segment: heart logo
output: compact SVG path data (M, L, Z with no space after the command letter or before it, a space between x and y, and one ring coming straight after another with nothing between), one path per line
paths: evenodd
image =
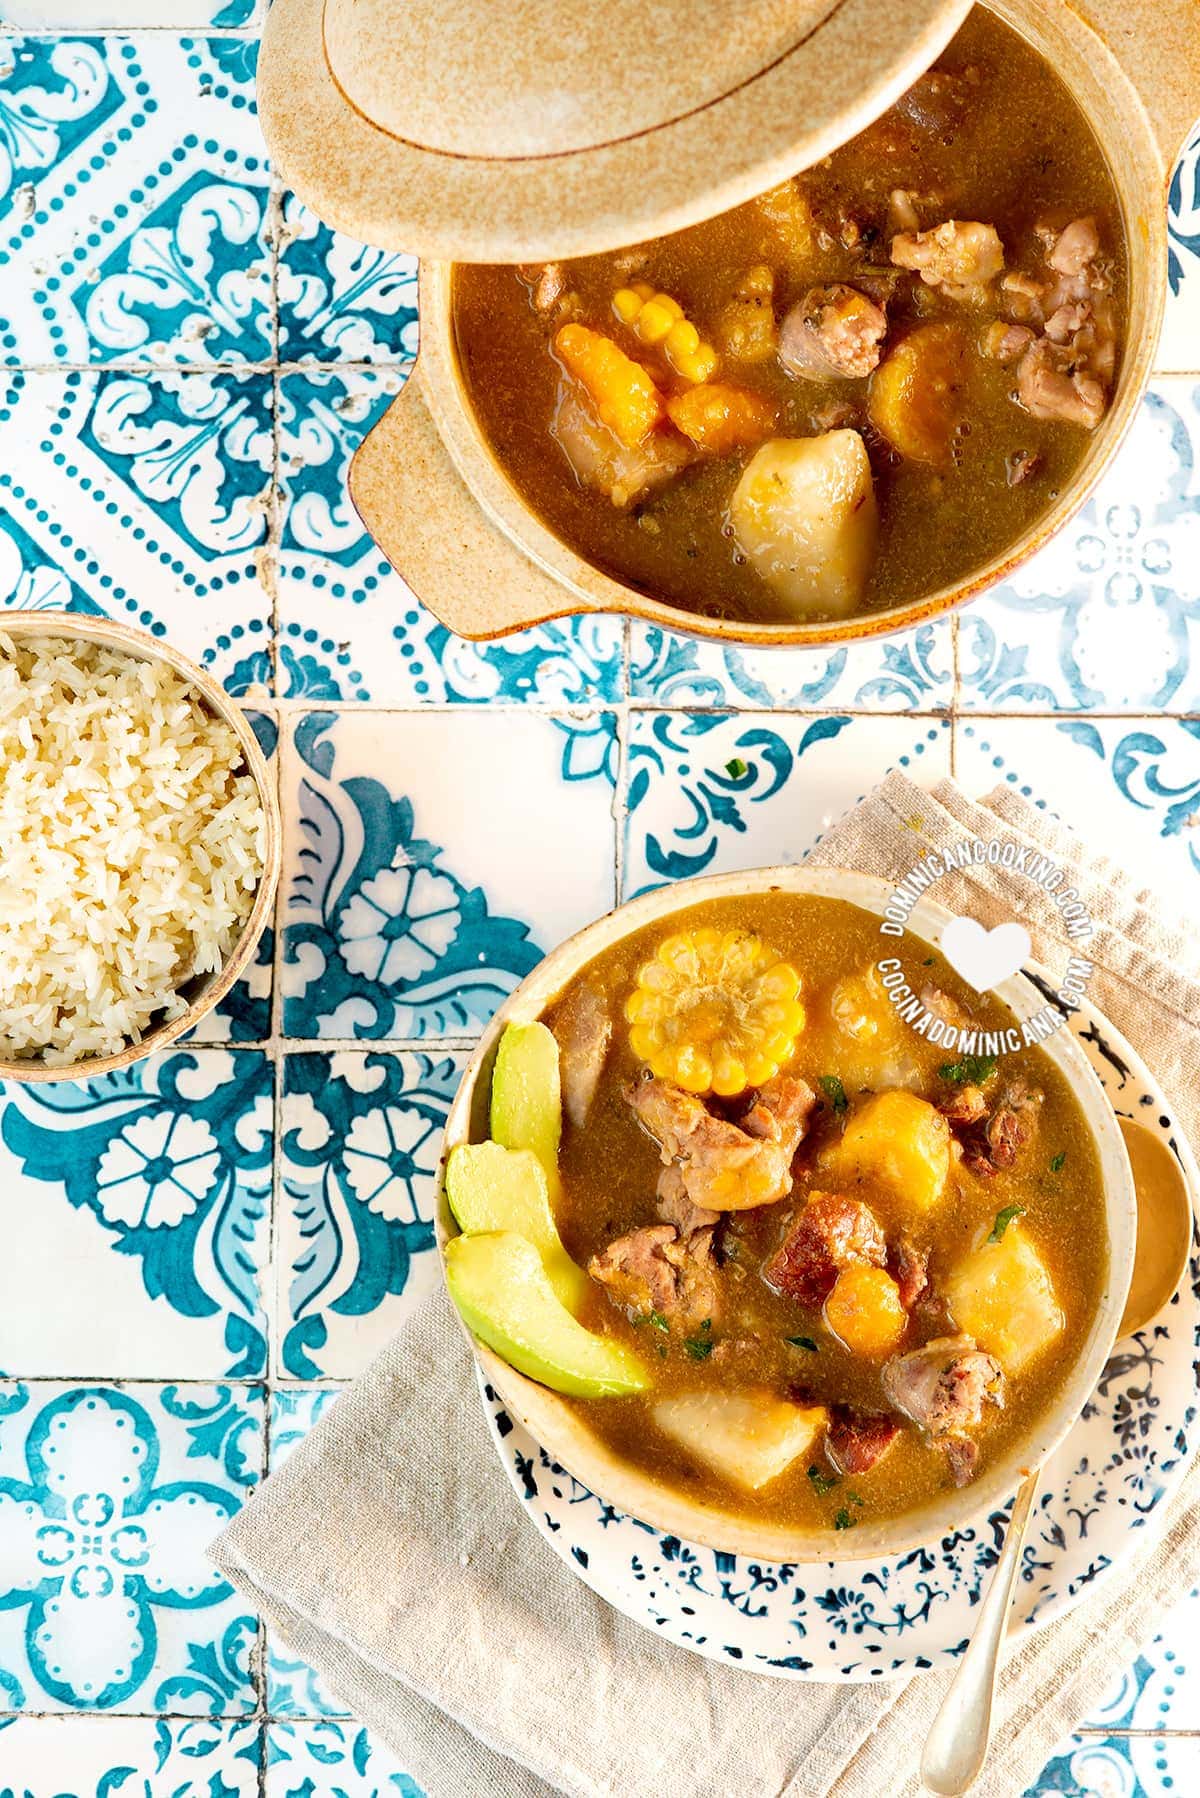
M1025 927L1016 922L1008 922L987 930L972 918L955 918L946 926L941 939L942 952L955 971L979 993L990 991L1019 970L1031 955L1031 938Z

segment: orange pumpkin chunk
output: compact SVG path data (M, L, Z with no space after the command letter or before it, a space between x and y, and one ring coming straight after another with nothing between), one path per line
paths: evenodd
M708 383L695 386L669 399L666 408L672 423L704 452L719 456L760 443L773 432L776 422L775 407L763 395L720 383Z
M638 445L665 416L662 396L648 372L609 338L583 325L572 323L563 326L555 335L554 348L567 370L583 387L599 420L614 432L623 444L632 447Z
M954 433L963 417L963 392L965 377L965 340L961 327L951 322L940 322L920 327L896 345L872 376L868 400L869 416L881 434L907 459L939 466L948 460Z
M907 1315L901 1303L897 1282L882 1268L857 1262L843 1268L825 1304L824 1314L827 1325L851 1353L869 1357L881 1357L891 1352L898 1344L907 1327Z

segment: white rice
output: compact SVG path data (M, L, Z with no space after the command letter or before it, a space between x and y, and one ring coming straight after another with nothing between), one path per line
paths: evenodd
M178 990L194 977L218 970L234 947L252 908L264 865L264 812L235 731L212 714L191 686L168 667L93 644L49 638L12 640L0 634L0 1058L40 1057L57 1065L117 1052L188 1008Z

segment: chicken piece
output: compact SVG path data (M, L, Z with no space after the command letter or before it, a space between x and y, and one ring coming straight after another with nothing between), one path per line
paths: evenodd
M572 990L555 1015L553 1033L559 1045L562 1093L565 1112L570 1123L577 1128L582 1128L595 1095L611 1044L613 1025L611 1014L600 990L587 979Z
M739 548L765 582L797 618L823 614L840 617L854 610L864 593L874 561L878 530L878 517L869 459L861 437L853 430L834 430L817 437L769 440L750 459L730 499L729 516Z
M1009 316L1018 323L1040 326L1044 313L1045 285L1022 271L1011 271L1004 274L1000 281L1002 302Z
M779 335L779 360L786 372L798 378L821 382L865 377L878 365L888 322L884 311L863 293L844 283L813 287L784 316Z
M1042 233L1046 244L1046 262L1055 272L1069 277L1078 275L1099 256L1100 238L1095 217L1085 216L1074 220L1056 234Z
M714 1228L721 1218L718 1212L695 1205L688 1196L681 1168L673 1162L661 1170L656 1188L658 1213L662 1219L676 1228L681 1238L686 1238L698 1230Z
M824 1406L798 1406L762 1387L737 1391L697 1391L660 1399L650 1409L655 1425L700 1462L734 1484L755 1492L779 1477L802 1455L809 1452L828 1419Z
M833 1408L826 1438L826 1454L838 1472L844 1476L856 1476L870 1471L895 1443L904 1428L895 1417L885 1414L872 1414L857 1412L847 1406L838 1405Z
M1019 1219L1012 1218L995 1241L992 1231L951 1268L942 1288L953 1323L998 1360L1008 1373L1017 1373L1058 1339L1066 1324L1050 1273Z
M866 1180L878 1183L918 1214L929 1210L941 1200L946 1186L950 1163L950 1132L944 1116L929 1102L907 1090L889 1090L870 1095L853 1109L840 1139L828 1145L821 1154L820 1165L843 1186Z
M1034 332L1028 326L997 319L988 326L983 334L980 346L982 354L989 359L1007 364L1016 361L1034 340Z
M891 261L899 266L916 272L927 285L940 289L951 298L969 298L973 290L989 283L1005 269L1003 245L994 226L974 221L960 221L949 219L929 230L896 235L891 242Z
M776 1253L763 1267L763 1279L778 1292L815 1311L824 1305L843 1269L855 1263L882 1268L887 1258L886 1242L879 1222L866 1203L836 1193L814 1192L790 1226Z
M906 1312L911 1312L929 1291L928 1267L929 1250L919 1250L907 1232L901 1231L888 1256L888 1267L896 1283L900 1303Z
M673 431L654 431L640 445L629 447L596 417L584 400L568 386L562 393L550 429L580 483L604 493L618 509L626 509L636 501L675 479L699 455L693 445Z
M716 334L722 350L729 359L753 363L764 360L774 353L776 345L776 326L773 301L775 276L770 266L763 263L751 266L737 279L731 299L719 315Z
M1026 351L1018 368L1018 395L1020 402L1033 417L1043 420L1073 423L1090 430L1099 424L1106 410L1107 398L1102 381L1079 364L1070 348L1056 345L1046 338L1041 338Z
M719 1313L719 1289L713 1257L713 1230L700 1230L683 1239L670 1223L640 1227L615 1240L588 1262L588 1274L606 1289L613 1300L637 1318L652 1316L664 1319L669 1327L686 1333L707 1322L711 1329Z
M554 311L566 288L566 278L562 263L550 262L545 264L519 265L518 274L530 291L531 300L535 311L546 316Z
M933 1442L945 1452L956 1485L965 1485L973 1476L978 1452L970 1433L982 1423L984 1403L1003 1407L1003 1372L996 1358L978 1349L971 1336L959 1335L935 1339L918 1349L888 1360L882 1370L882 1387L891 1404L928 1433Z
M716 1211L743 1209L774 1202L792 1190L790 1167L816 1099L804 1082L782 1074L762 1089L752 1110L755 1134L710 1112L699 1098L658 1079L636 1082L625 1095L643 1126L659 1145L664 1163L678 1163L684 1193L695 1206Z

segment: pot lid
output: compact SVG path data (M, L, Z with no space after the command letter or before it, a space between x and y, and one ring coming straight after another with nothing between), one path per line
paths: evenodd
M522 0L508 8L478 0L273 0L259 60L259 106L271 152L289 183L325 220L369 242L455 260L526 260L614 248L715 215L827 154L869 123L933 62L970 8L970 0L695 0L683 6L633 6L626 0Z

